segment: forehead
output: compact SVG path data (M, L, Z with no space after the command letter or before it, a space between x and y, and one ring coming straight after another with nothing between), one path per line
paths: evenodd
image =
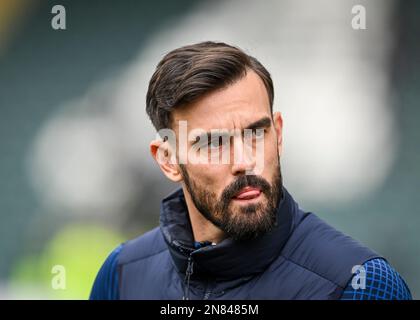
M200 128L205 130L216 129L225 129L244 128L249 124L265 116L271 116L271 110L267 91L261 78L254 71L248 71L245 77L242 78L233 84L225 88L212 92L191 104L178 109L173 112L173 125L174 129L178 128L178 121L187 121L189 129Z

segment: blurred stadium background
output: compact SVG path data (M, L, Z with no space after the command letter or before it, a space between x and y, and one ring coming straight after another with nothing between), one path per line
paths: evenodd
M420 2L397 0L342 1L324 0L269 0L261 2L248 0L208 1L201 0L155 1L70 1L0 0L0 299L87 299L95 274L108 253L119 243L158 225L160 199L175 187L164 178L149 156L147 143L156 135L145 113L145 91L154 67L164 54L175 47L204 40L218 40L237 45L258 58L273 75L276 90L275 109L284 113L285 149L282 161L285 185L304 209L313 211L333 225L384 255L407 281L415 298L420 298L420 231L420 124L420 80ZM51 28L52 8L56 3L66 7L67 30L55 30ZM367 30L355 30L351 28L352 8L357 3L366 7ZM51 285L54 265L63 265L66 271L66 290L53 289Z

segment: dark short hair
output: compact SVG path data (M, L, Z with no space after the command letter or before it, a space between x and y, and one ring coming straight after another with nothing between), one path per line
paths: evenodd
M274 92L272 80L270 74L258 60L236 47L220 42L207 41L178 48L166 54L157 66L155 71L150 80L146 100L146 111L156 129L170 128L172 120L171 113L176 108L193 102L206 94L234 83L246 75L248 70L253 70L262 79L268 94L271 110L273 106Z

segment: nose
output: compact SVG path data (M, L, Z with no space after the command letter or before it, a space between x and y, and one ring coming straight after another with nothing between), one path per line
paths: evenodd
M233 150L233 154L231 158L233 160L231 168L232 175L252 174L253 171L256 165L256 161L253 155L253 149L252 144L248 146L248 143L244 143L243 138L241 135L234 137Z

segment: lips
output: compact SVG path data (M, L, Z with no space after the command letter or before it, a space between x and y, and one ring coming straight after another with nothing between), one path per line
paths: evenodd
M261 190L259 188L251 187L246 187L242 189L232 198L239 200L248 200L256 198L261 194Z

